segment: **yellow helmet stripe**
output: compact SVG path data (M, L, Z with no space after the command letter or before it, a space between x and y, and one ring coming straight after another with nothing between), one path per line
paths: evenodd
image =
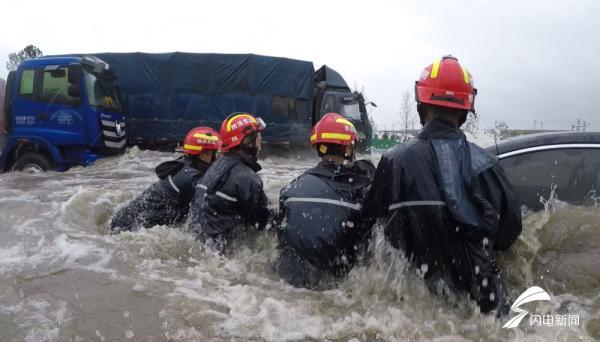
M433 63L430 76L432 78L437 78L439 72L440 62L442 61L438 60L437 61Z
M203 150L203 148L202 146L198 146L186 144L185 143L183 148L188 150L201 151Z
M464 78L464 82L468 84L469 82L470 84L470 79L469 74L466 68L462 66L461 66L463 73Z
M322 133L321 136L322 139L333 139L346 140L350 140L352 139L352 135L348 134L336 133Z
M317 138L317 134L312 134L310 138L310 141L315 141Z
M245 117L249 119L254 123L256 124L257 123L255 119L255 118L248 114L238 114L240 115L236 115L230 119L227 123L227 131L230 132L231 130L231 126L234 120L241 117Z
M192 137L202 139L213 141L218 141L218 137L216 136L211 136L204 134L200 133L196 133L192 135L194 136Z
M354 127L353 123L346 119L340 118L336 119L337 124L338 123L341 123L352 127L353 129Z

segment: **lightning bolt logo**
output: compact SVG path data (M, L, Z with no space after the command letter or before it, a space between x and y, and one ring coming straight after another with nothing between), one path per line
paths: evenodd
M511 307L511 310L516 313L518 313L518 315L509 320L502 328L509 329L514 328L518 326L523 319L529 312L525 310L520 308L521 305L531 302L536 301L550 301L550 296L544 289L534 286L529 288L518 297Z

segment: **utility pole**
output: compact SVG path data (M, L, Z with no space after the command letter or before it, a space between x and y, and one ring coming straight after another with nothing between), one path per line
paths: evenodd
M577 119L577 123L576 125L572 125L572 131L579 131L580 127L580 119Z
M543 130L543 124L544 124L542 120L540 123L540 130L544 131Z
M583 131L585 132L587 128L591 126L591 123L584 121L582 123L581 119L577 119L577 123L576 125L572 125L572 131Z
M537 120L534 120L533 130L535 131L537 126Z

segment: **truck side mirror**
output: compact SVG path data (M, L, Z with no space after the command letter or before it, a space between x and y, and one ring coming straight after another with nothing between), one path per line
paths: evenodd
M72 85L79 85L81 79L82 73L82 69L80 64L72 64L68 66L68 83ZM69 87L69 92L71 91L71 87ZM77 91L79 91L79 89L77 86Z

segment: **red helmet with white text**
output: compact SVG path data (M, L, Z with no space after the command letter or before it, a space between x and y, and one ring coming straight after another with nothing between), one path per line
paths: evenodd
M184 139L182 151L189 155L197 155L203 152L208 151L215 151L219 150L221 143L219 135L216 131L209 127L201 126L203 127L196 127L190 130L186 135Z
M245 112L237 112L229 115L222 123L220 131L222 142L222 151L226 152L235 147L240 145L246 136L255 132L259 132L265 129L266 125L262 119Z

